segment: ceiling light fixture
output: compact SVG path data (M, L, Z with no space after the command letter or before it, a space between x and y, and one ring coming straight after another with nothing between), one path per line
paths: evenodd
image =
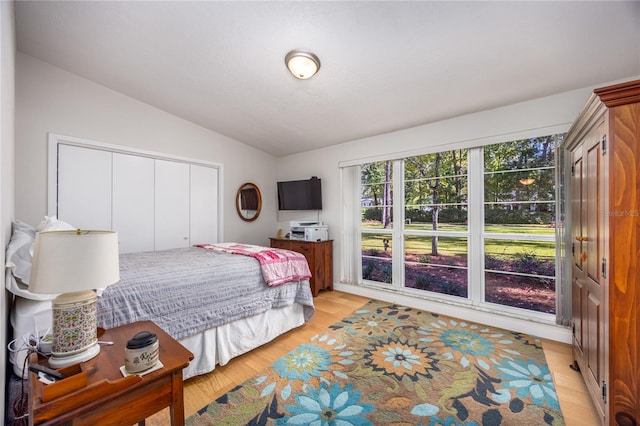
M320 68L320 60L316 55L310 52L301 50L291 50L285 57L285 63L290 72L297 78L304 80L308 79L315 75Z

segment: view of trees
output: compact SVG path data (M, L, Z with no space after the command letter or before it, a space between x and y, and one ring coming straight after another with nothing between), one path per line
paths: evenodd
M394 226L392 205L402 201L404 211L402 259L405 265L405 286L467 298L468 216L468 201L469 179L479 178L484 180L484 221L482 249L484 253L485 301L547 312L555 312L555 149L562 139L562 135L551 135L474 148L483 152L482 170L470 177L468 159L470 150L461 149L410 157L403 160L404 200L393 200L393 160L362 165L361 184L363 278L388 284L392 283L393 248L391 242ZM514 299L534 287L544 290L543 301L528 304Z

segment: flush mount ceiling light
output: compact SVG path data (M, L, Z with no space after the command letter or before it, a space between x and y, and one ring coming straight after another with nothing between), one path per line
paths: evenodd
M316 74L320 67L320 60L316 55L310 52L301 50L292 50L285 56L285 63L290 72L297 78L303 80L311 78L312 76Z

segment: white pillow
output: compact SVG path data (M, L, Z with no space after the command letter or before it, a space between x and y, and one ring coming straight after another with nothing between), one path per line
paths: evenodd
M37 232L53 231L66 230L76 230L76 228L69 224L63 221L57 219L56 216L45 216L44 220L35 228Z
M46 217L38 226L37 230L31 226L23 222L19 221L14 222L14 229L9 243L6 250L6 268L5 285L8 291L17 296L33 300L51 300L55 298L56 294L37 294L29 291L28 288L32 263L33 249L36 232L58 230L74 230L75 228L65 222L57 220L55 216Z
M13 276L21 280L24 284L28 285L30 276L32 256L36 230L32 226L20 221L16 221L13 225L14 229L9 243L6 250L6 262L5 266L10 269Z

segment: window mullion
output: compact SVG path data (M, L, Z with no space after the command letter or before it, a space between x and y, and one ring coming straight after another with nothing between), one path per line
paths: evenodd
M405 213L404 196L405 192L404 187L404 160L398 160L393 162L393 238L393 277L392 282L394 287L400 288L404 287L404 259L405 255L404 240L404 219Z

